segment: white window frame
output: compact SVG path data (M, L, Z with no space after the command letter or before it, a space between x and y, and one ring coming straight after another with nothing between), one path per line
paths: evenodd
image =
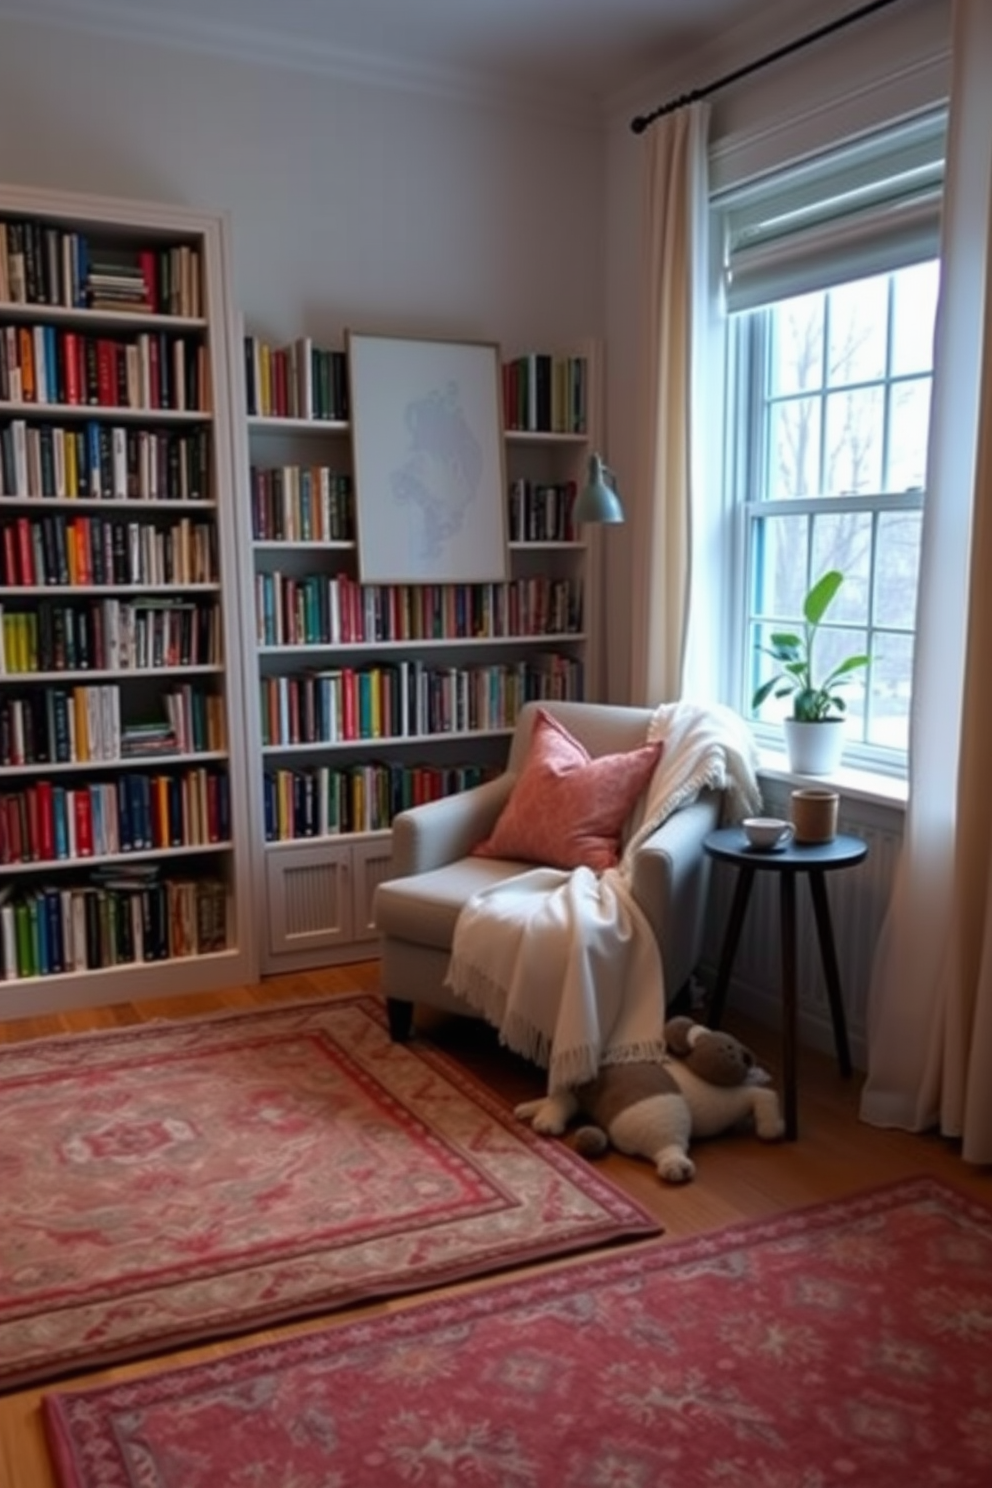
M939 247L939 213L947 114L943 107L755 181L714 194L711 203L711 231L720 259L724 311L757 309L811 290L824 290L935 257ZM924 491L751 501L747 494L758 488L764 400L744 336L727 320L724 479L727 507L724 591L729 594L727 701L750 720L760 745L780 752L782 731L774 724L753 720L750 706L754 669L750 591L756 526L761 516L830 514L853 510L871 517L873 552L871 585L874 589L874 546L880 512L923 510ZM845 755L852 765L898 776L906 774L906 751L851 741ZM749 387L751 436L747 450L734 446L741 385ZM870 593L869 622L875 617Z

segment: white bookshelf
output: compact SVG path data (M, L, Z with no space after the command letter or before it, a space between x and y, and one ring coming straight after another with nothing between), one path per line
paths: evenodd
M349 480L353 471L349 420L259 414L248 387L241 473L246 714L252 750L251 826L263 867L256 875L263 973L364 958L375 952L371 907L375 885L389 874L390 815L413 797L413 772L450 772L445 784L423 787L433 792L456 788L455 770L496 771L503 765L524 685L533 689L553 665L564 676L586 671L587 633L576 611L587 601L587 546L582 533L566 538L538 526L514 532L508 524L510 577L506 586L436 586L439 634L430 634L422 585L363 586L357 605L366 623L350 630L341 622L330 634L274 632L272 617L279 603L264 586L278 574L277 597L306 579L359 586L354 508L346 535L313 532L314 521L283 522L277 535L258 516L259 473L323 467ZM377 786L391 803L385 811L365 818L317 809L315 821L275 822L266 776L352 779L356 771L378 769ZM590 446L590 434L511 431L504 434L505 499L509 512L511 488L567 487L583 480ZM502 611L524 612L524 585L533 596L556 585L561 615L563 586L569 586L573 614L560 626L492 625L484 635L465 623L471 597L453 590L503 589ZM336 676L301 691L307 673L367 673L377 704L373 720L344 726ZM315 731L291 720L306 713L305 694L320 717ZM381 782L402 772L407 776L407 796ZM409 700L415 695L432 701L414 718ZM257 355L247 376L260 385ZM482 708L482 693L502 703ZM321 685L326 707L312 701ZM283 489L297 477L282 475Z
M0 788L4 801L0 872L4 957L0 1018L249 983L257 977L242 683L232 413L230 246L224 217L183 208L0 185L0 393L3 669L0 673ZM157 306L111 298L117 290L87 278L87 267L107 267L111 278L155 280ZM205 883L215 884L214 934L208 934ZM173 737L154 732L170 710L179 730ZM143 870L154 889L134 887ZM165 301L168 273L176 292Z

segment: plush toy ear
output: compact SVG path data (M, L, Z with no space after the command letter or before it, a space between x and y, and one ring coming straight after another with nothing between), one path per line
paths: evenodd
M664 1033L666 1045L666 1051L674 1057L685 1058L690 1052L693 1042L692 1035L700 1026L687 1016L677 1016L668 1020L664 1027Z

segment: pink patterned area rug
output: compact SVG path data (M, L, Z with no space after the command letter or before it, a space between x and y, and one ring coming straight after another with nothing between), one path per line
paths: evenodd
M512 1112L437 1050L391 1043L379 1001L366 996L0 1047L0 1388L389 1295L404 1293L619 1239L658 1234L658 1221L560 1144L534 1137Z
M62 1488L216 1488L217 1483L298 1485L302 1488L453 1488L853 1488L988 1488L992 1480L992 1213L928 1178L685 1241L654 1243L439 1301L426 1302L136 1381L45 1397L45 1429Z

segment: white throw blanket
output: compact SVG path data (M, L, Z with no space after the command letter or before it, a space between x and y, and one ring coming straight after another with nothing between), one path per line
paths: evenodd
M646 741L665 740L664 750L647 788L619 866L597 875L584 866L568 872L544 867L526 871L473 896L459 913L446 981L456 994L500 1030L501 1041L523 1056L549 1068L549 1094L593 1078L600 1064L626 1062L660 1056L664 1051L665 998L661 960L652 927L632 896L631 873L635 849L670 815L708 787L725 791L724 821L734 821L760 808L753 741L745 722L730 709L678 703L659 706L650 720Z

